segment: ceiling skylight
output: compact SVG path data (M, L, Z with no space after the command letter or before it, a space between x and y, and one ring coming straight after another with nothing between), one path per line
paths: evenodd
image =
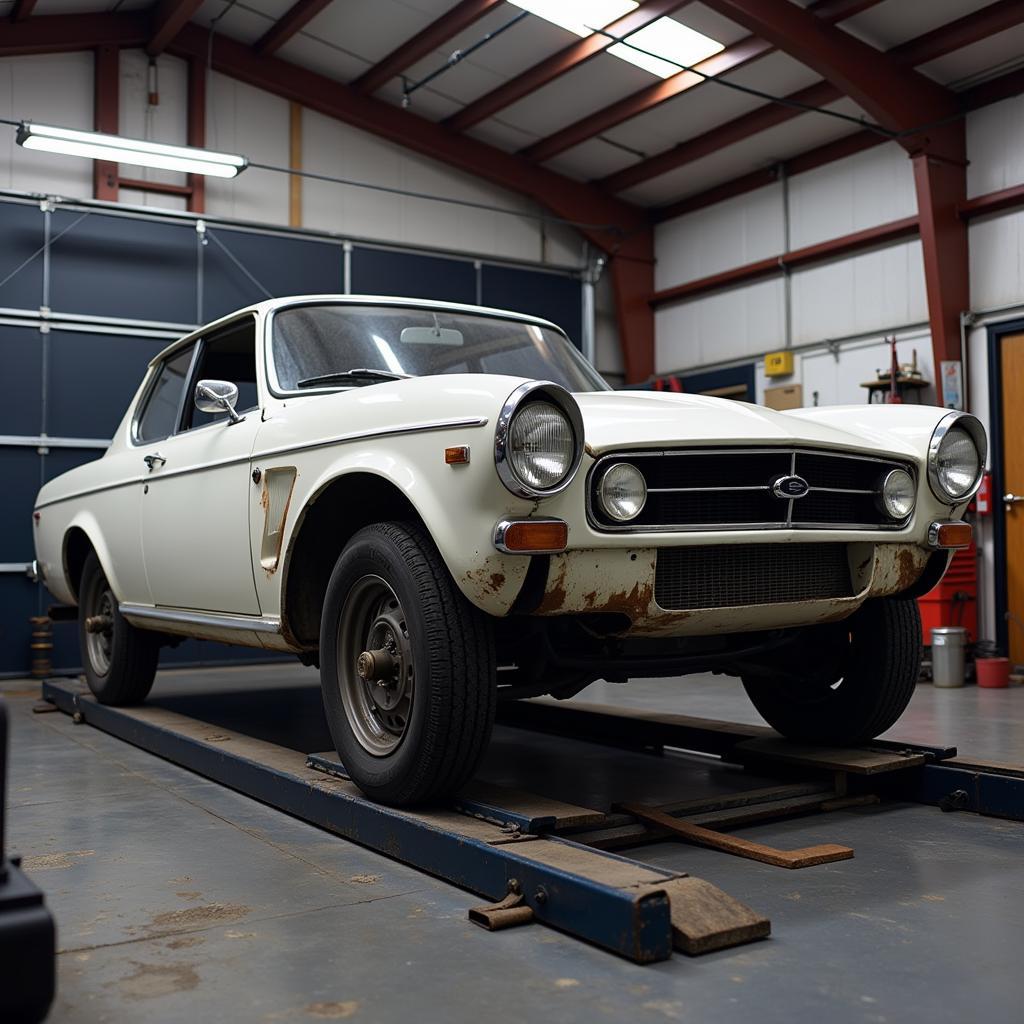
M625 42L612 45L608 52L665 79L679 72L679 65L692 66L724 49L723 44L692 29L669 17L663 17L627 37Z
M574 33L582 37L590 36L594 28L602 28L638 7L636 0L507 0L512 4Z
M669 17L663 17L628 36L626 42L611 44L607 52L662 78L666 78L679 72L679 65L691 66L724 49L723 44L692 29ZM512 4L583 37L591 35L595 29L603 28L640 6L635 0L507 0Z

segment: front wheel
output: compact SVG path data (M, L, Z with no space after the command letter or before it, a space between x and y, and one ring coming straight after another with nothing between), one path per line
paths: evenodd
M328 584L322 615L320 639L321 684L329 728L337 750L349 775L369 797L398 807L451 796L472 776L489 740L495 712L496 686L494 643L489 621L460 594L431 540L419 528L403 523L380 523L361 529L343 550Z
M100 703L119 706L141 703L146 698L153 684L159 657L159 636L135 628L126 621L118 609L118 604L96 555L93 551L85 559L79 590L79 640L84 672L90 689Z
M817 627L804 657L798 657L799 667L783 678L743 676L743 686L758 711L775 730L790 739L820 743L852 744L873 739L893 726L911 701L920 670L922 656L920 615L916 601L904 598L870 599L848 619L833 625Z

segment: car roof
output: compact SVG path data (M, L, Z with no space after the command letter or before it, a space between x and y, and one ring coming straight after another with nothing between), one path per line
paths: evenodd
M550 328L562 334L564 330L555 323L536 316L498 308L420 298L354 294L311 294L274 298L243 307L201 326L178 339L154 356L149 365L153 365L161 361L178 349L190 343L198 337L247 315L262 315L288 307L311 305L368 305L423 309L501 317Z

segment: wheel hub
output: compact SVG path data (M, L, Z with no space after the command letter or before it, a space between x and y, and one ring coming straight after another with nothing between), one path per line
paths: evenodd
M349 723L361 745L371 754L384 757L397 747L405 733L411 712L414 676L412 651L404 612L392 588L382 578L369 576L357 581L347 598L339 624L339 647L340 689Z

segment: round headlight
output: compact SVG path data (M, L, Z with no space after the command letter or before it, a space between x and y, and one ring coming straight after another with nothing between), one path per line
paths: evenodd
M901 469L892 469L884 478L879 492L878 501L882 510L886 515L895 520L901 520L907 518L912 512L915 506L915 492L914 481L909 473Z
M950 499L962 499L969 495L977 483L980 474L981 464L980 454L972 436L960 426L953 426L945 432L940 442L936 453L934 466L935 478L940 487Z
M634 519L642 510L646 501L647 493L646 484L643 476L637 468L628 463L616 463L604 471L598 486L598 497L603 511L611 518L622 523Z
M534 490L542 491L550 489L561 483L574 466L575 442L572 425L566 415L556 405L543 401L535 401L525 405L514 415L509 428L508 459L515 475L521 483Z

